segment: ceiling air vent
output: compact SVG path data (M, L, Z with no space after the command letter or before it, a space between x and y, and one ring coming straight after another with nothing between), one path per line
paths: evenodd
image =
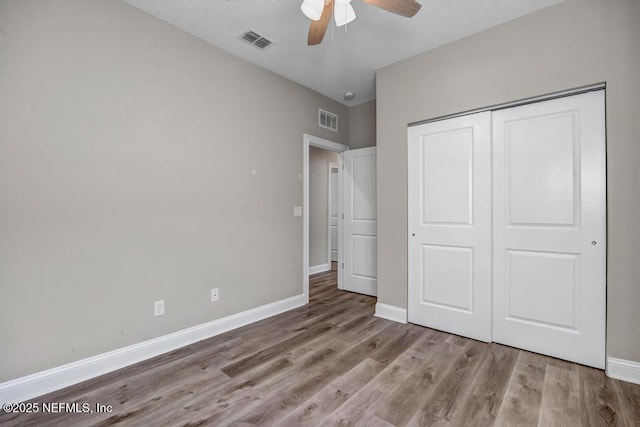
M336 114L326 111L322 109L319 109L318 118L318 123L320 127L336 132L338 131L338 117Z
M238 37L241 40L261 50L263 50L270 46L274 44L273 42L262 35L252 30L248 30Z

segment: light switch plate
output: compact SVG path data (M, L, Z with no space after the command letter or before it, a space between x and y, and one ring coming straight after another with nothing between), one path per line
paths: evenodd
M154 316L159 316L164 315L164 300L154 301Z
M294 206L294 215L295 217L299 217L302 216L302 207L300 206Z

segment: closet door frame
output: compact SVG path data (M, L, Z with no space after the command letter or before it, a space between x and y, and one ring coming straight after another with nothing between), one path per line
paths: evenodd
M431 119L414 122L408 124L409 130L413 127L434 122L444 121L449 119L473 114L483 112L492 112L510 108L562 98L568 97L585 93L596 91L606 90L606 85L604 82L591 85L583 86L567 90L523 99L507 103L493 105L477 109L469 110L453 114L431 118ZM602 350L606 356L606 301L607 279L605 273L604 282L604 297L602 301L603 309L605 313L603 329L604 329L603 346ZM605 246L605 254L606 252L606 159L605 162L605 181L604 185L605 197L605 234L601 244ZM407 303L409 320L411 323L411 301L412 295L410 292L411 286L408 282ZM408 238L408 252L410 249L412 235L411 224L408 224L407 234ZM408 260L408 279L412 280L410 260ZM489 340L493 341L493 326ZM606 269L606 254L604 261ZM491 311L493 314L493 300ZM606 147L605 149L605 160L606 158ZM492 293L494 293L492 285ZM602 368L605 366L597 366Z

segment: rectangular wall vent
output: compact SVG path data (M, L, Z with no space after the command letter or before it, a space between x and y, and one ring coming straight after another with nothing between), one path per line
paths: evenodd
M338 133L338 117L336 114L326 111L322 109L319 109L318 118L318 123L321 128L327 129Z
M247 30L237 38L261 50L263 50L270 46L274 44L274 42L260 34L252 30Z

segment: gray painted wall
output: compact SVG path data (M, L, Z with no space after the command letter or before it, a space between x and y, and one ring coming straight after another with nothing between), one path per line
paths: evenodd
M406 308L407 292L407 146L407 123L604 81L607 85L608 247L607 351L609 356L640 362L640 341L637 328L640 323L640 264L637 250L640 239L640 198L639 181L640 137L637 130L640 93L640 0L569 0L565 2L379 70L377 77L378 191L378 293L380 302Z
M368 102L354 106L349 108L349 144L352 149L371 147L376 145L376 99Z
M304 132L345 144L348 139L348 108L301 86L242 61L120 1L79 0L0 1L0 338L0 382L139 342L302 293L302 219L293 215L293 206L302 204L302 140ZM338 134L317 127L318 107L340 114L342 129ZM153 300L165 299L166 315L153 318ZM209 288L220 287L220 303L209 303Z
M331 262L327 259L328 251L328 169L329 163L339 164L339 154L337 153L311 146L309 152L309 266L311 267Z

